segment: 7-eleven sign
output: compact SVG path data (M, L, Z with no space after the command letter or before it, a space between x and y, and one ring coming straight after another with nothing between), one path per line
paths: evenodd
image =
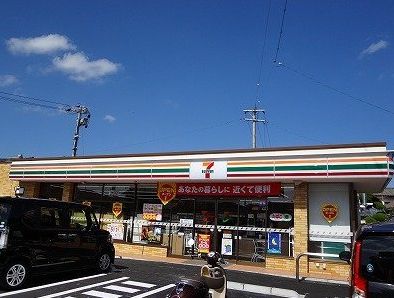
M190 166L190 179L201 179L205 180L220 179L226 179L227 177L227 161L214 161L210 161L192 162Z

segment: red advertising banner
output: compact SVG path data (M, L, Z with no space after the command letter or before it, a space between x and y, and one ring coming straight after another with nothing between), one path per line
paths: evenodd
M272 182L270 183L176 183L176 195L179 196L185 195L190 196L204 196L233 197L256 197L279 196L281 193L281 183Z

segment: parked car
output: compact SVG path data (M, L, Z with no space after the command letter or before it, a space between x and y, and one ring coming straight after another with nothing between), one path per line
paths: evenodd
M0 286L9 289L14 289L22 287L31 275L40 274L51 274L55 272L92 267L101 272L109 271L114 261L115 251L110 233L100 229L94 213L91 207L84 205L53 200L1 197L0 202Z
M350 262L352 260L352 270L351 283L352 297L365 297L369 298L378 297L394 297L394 223L381 223L383 224L362 225L355 235L352 254L348 251L340 253L340 259Z

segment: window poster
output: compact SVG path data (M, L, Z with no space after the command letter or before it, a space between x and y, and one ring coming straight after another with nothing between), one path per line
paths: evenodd
M123 240L124 234L124 225L120 223L109 223L111 224L107 224L106 228L107 230L111 235L113 239L119 240Z
M162 219L162 209L163 205L161 204L154 204L144 203L143 206L143 218L144 220L155 221L161 221Z
M221 250L221 254L224 255L232 255L233 253L233 243L232 238L223 238L222 241Z
M209 253L210 249L210 235L208 234L198 234L198 249L199 253Z
M267 251L268 253L277 254L281 254L281 234L279 233L273 232L269 232L268 235L268 247Z

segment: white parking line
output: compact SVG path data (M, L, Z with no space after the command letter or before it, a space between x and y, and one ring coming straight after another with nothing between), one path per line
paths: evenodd
M42 289L55 286L61 285L74 282L85 280L102 276L104 276L107 274L97 274L99 275L95 275L79 278L70 280L59 282L53 283L35 287L24 289L14 291L3 293L0 294L0 297L2 297L14 295Z
M129 279L129 277L121 277L123 278L119 278L107 281L89 285L64 291L52 294L39 297L40 298L49 298L61 296L80 291L104 285L117 282L122 280Z
M110 290L122 292L129 293L134 293L140 291L139 289L130 288L128 287L124 287L115 285L111 285L103 288L108 289Z
M92 297L107 298L118 298L122 297L122 295L112 294L104 292L96 291L97 290L93 290L86 292L82 293L83 295L94 296Z
M145 283L141 282L131 281L126 281L121 284L125 284L127 285L141 287L146 288L150 288L156 286L153 284Z
M174 284L170 284L166 286L164 286L160 288L155 289L148 292L143 293L135 296L132 297L134 298L139 298L146 297L152 295L156 293L158 293L173 287L176 285Z

